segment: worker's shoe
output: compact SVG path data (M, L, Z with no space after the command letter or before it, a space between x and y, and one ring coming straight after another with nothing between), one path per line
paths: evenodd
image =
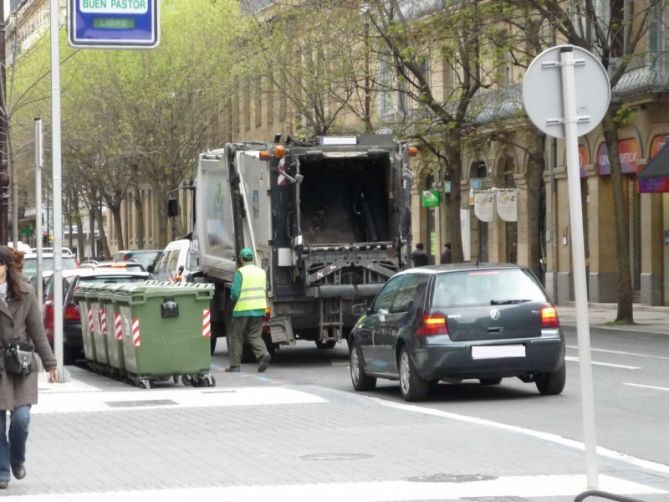
M269 353L265 353L260 360L259 363L257 371L259 372L263 372L268 368L271 358L271 357Z
M23 464L12 464L11 467L12 472L15 478L20 480L21 479L25 478L26 474L26 470Z
M240 372L240 367L238 366L232 366L225 368L225 372Z

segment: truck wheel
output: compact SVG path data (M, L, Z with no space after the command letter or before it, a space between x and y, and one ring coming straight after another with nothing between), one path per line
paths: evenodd
M367 375L364 369L364 363L362 353L362 351L358 342L354 341L350 349L350 369L351 379L353 386L356 391L364 391L373 390L376 386L376 378Z
M429 382L423 381L417 373L406 347L403 347L399 357L399 366L400 388L402 396L406 401L418 401L422 400L427 396L429 389Z
M314 341L318 349L333 349L336 345L336 340L329 340L325 341L318 339Z
M479 380L482 386L483 385L489 386L493 385L497 385L501 383L502 379L503 378L480 378Z

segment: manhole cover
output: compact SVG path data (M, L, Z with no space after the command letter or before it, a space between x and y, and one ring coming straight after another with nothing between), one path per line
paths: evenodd
M405 478L406 481L413 482L438 483L457 483L492 480L497 479L498 476L478 474L452 474L438 473L432 475L409 477L411 478Z
M310 454L299 457L301 460L322 461L340 461L359 460L372 458L375 456L370 454L350 453L322 453L320 454Z
M159 406L176 405L177 403L171 400L167 399L157 400L147 400L125 401L119 401L105 402L105 404L111 407L134 407L155 406Z

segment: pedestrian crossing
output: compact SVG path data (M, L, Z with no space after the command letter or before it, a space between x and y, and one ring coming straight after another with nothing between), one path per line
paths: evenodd
M78 383L73 385L65 384L58 384L45 389L40 389L39 403L32 408L31 414L76 413L87 412L143 410L161 408L190 407L194 408L205 407L280 405L312 404L327 402L323 398L305 392L279 387L261 386L196 388L177 387L166 389L152 389L148 391L136 389L112 391L101 391L92 386Z
M101 493L73 493L56 495L59 502L143 502L157 500L164 502L182 502L186 500L214 500L218 502L287 502L304 501L333 502L364 502L469 500L490 497L499 500L504 497L541 501L545 497L553 501L557 497L573 497L586 489L586 478L582 475L545 475L541 476L508 476L485 480L455 483L394 481L381 481L338 483L240 486L120 491ZM609 476L601 475L599 489L616 494L637 495L661 495L665 492L640 484ZM2 501L31 502L52 502L55 494L12 496L8 493Z

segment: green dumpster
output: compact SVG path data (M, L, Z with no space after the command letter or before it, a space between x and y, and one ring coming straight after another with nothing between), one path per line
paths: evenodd
M88 301L89 307L92 312L93 323L92 324L92 339L95 352L95 359L103 368L107 367L109 363L108 358L106 340L107 322L106 315L106 311L103 307L102 300L100 296L106 286L99 284L89 284L85 290L85 296Z
M105 327L101 326L101 330L103 331L107 354L108 363L111 373L118 376L124 376L125 370L125 365L122 344L122 330L120 314L113 301L114 293L122 284L101 284L98 295L101 306L101 317L104 313L104 321Z
M210 349L210 303L214 290L213 285L201 283L184 283L174 284L158 281L147 281L143 283L122 284L116 287L111 295L117 310L120 314L123 337L122 344L126 375L140 387L149 388L153 382L173 377L176 381L179 376L185 385L212 386L216 384L210 373L211 358Z
M78 304L80 309L80 313L83 347L86 360L90 363L94 363L96 360L95 349L92 338L93 324L93 313L90 307L88 299L86 297L86 288L81 288L74 292L74 297Z

